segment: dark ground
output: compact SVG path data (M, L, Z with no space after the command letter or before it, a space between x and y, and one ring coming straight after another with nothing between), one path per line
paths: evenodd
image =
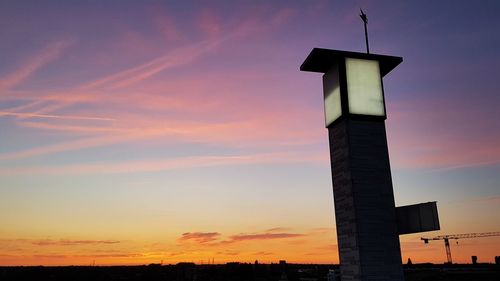
M41 281L83 280L130 281L142 280L201 281L279 281L285 272L287 280L294 281L327 281L327 276L330 270L335 270L338 274L338 265L281 264L254 264L232 263L221 265L195 265L188 262L175 265L162 265L156 264L145 266L92 266L36 267L0 267L0 281L32 280ZM500 266L491 264L465 265L443 265L419 264L404 267L405 281L435 281L439 280L452 281L500 281Z

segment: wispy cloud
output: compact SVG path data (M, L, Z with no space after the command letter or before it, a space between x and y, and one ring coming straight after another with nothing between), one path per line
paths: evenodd
M260 251L258 252L252 253L252 255L259 256L266 256L273 255L276 253L264 251Z
M140 253L122 253L124 254L116 253L110 253L108 254L35 254L29 255L31 254L17 255L0 255L11 258L18 258L24 260L36 258L34 259L60 259L95 258L133 258L144 257L144 254Z
M91 138L81 139L79 140L61 143L29 149L23 151L0 154L0 161L20 159L54 153L58 153L66 151L78 150L80 149L92 147L113 144L122 141L119 135L112 136L103 136Z
M73 255L69 257L80 258L132 258L143 257L146 255L142 253L110 253L108 254L95 254L77 255Z
M230 235L225 238L218 232L191 232L183 233L181 237L177 240L182 241L193 241L199 244L210 246L216 246L250 241L274 240L296 238L308 236L306 234L285 232L277 232L267 231L260 233L249 233L251 234L243 233Z
M56 240L46 239L44 240L37 240L30 242L34 245L39 246L69 246L90 245L103 245L116 244L120 243L120 241L114 240L72 240L64 239Z
M166 69L182 66L195 60L202 55L219 45L220 40L216 39L215 40L201 41L169 51L165 54L145 63L95 80L57 94L52 93L44 94L42 90L32 94L32 100L29 102L2 112L4 116L8 115L17 117L22 119L27 118L61 118L74 119L69 116L65 116L58 114L48 114L54 111L75 104L89 101L90 99L101 101L109 95L110 90L123 88L143 81L148 78ZM0 90L5 89L20 82L41 66L56 58L69 43L65 41L55 44L49 45L45 51L30 63L17 72L8 76L0 81ZM21 99L26 98L26 93L18 93L7 94L13 99ZM20 110L29 109L47 102L51 102L43 107L30 112L20 112Z
M218 35L219 35L222 30L221 24L221 20L216 14L213 10L205 9L201 14L199 18L199 26L200 28L206 36L210 37L214 37Z
M316 162L321 158L307 153L302 154L284 152L282 153L269 153L222 156L201 156L178 158L159 160L144 160L124 162L80 164L59 166L18 167L8 168L0 168L0 174L6 175L25 174L45 174L49 175L56 174L102 174L125 173L135 173L157 171L176 169L197 168L230 165L240 165L274 163L293 163ZM5 160L20 155L4 155L0 160ZM31 154L40 153L32 150ZM87 145L85 142L81 145ZM59 149L55 146L54 149Z
M77 120L90 120L107 121L111 121L115 120L115 119L103 117L83 116L62 115L46 114L26 113L16 112L0 111L0 116L8 116L21 117L42 118L60 119Z
M261 240L282 239L304 237L305 235L306 234L292 233L259 233L255 234L243 234L233 235L228 238L230 238L229 242L234 242L252 240Z
M197 73L193 76L170 80L166 83L142 83L165 70L178 68L194 62L212 51L221 50L223 42L232 40L240 35L246 21L254 18L249 16L242 20L233 28L222 34L216 34L222 27L216 14L207 10L199 18L201 25L207 27L215 35L206 40L196 40L160 54L153 59L90 81L65 90L52 91L48 90L40 90L29 92L8 92L8 98L17 101L24 101L21 105L0 109L0 116L15 116L15 124L26 128L56 131L73 137L77 134L86 134L94 137L62 142L45 146L28 148L24 150L9 152L0 155L0 161L22 159L56 153L73 151L120 143L154 139L182 142L190 142L237 146L246 146L267 145L275 143L282 145L301 145L315 141L314 136L321 133L304 126L286 131L291 115L300 113L301 117L297 122L304 123L314 115L309 109L288 107L289 112L275 112L269 98L264 101L249 100L241 104L241 90L236 91L231 81L254 75L246 71L237 77L233 72L229 78L215 73ZM269 17L266 21L273 19L279 22L285 21L294 14L292 10L286 9L277 12L277 17ZM58 51L48 52L47 58L55 58L52 53L60 54L66 45L61 43ZM168 17L160 16L164 23L168 23ZM102 121L107 124L97 124L91 121ZM170 33L175 34L177 28L173 27ZM71 105L71 114L66 113ZM58 49L50 45L47 49ZM259 108L258 114L255 113L255 107ZM207 96L206 91L214 92Z
M215 253L219 255L223 255L234 256L239 255L242 253L239 251L226 250L222 251L219 251Z
M271 21L272 25L276 27L283 27L283 25L290 23L290 22L298 13L297 9L292 8L288 7L278 10L273 16L273 17Z
M177 240L182 241L194 241L198 243L202 244L214 241L218 239L221 235L220 233L216 232L187 232L182 234L182 236Z
M70 46L75 43L75 40L62 40L60 41L53 42L48 45L39 53L34 56L28 60L15 71L5 77L0 79L0 93L4 90L12 87L22 82L31 75L39 69L50 62L60 57L64 50Z
M492 112L488 112L487 107L478 103L462 104L453 104L448 100L437 100L431 105L425 105L421 102L403 103L392 104L394 118L389 123L388 134L390 138L391 160L396 168L414 168L434 170L445 170L478 166L493 165L500 163L500 148L497 144L500 133L494 128L500 128L491 116Z
M331 227L322 227L320 228L315 228L311 229L309 233L313 235L318 235L329 234L327 235L335 234L335 228Z
M272 228L265 230L265 232L281 232L290 231L291 229L287 227L276 227Z
M80 87L84 89L100 87L100 88L105 87L113 89L120 88L136 83L140 82L166 69L171 68L178 67L192 62L205 53L211 50L215 47L220 44L221 40L209 40L195 43L169 52L165 55L161 56L141 65L131 68L85 84Z
M153 10L153 15L152 19L158 30L163 34L167 41L174 41L180 39L181 37L182 32L179 31L174 21L167 13L157 9Z
M336 244L331 244L329 245L325 245L317 247L315 248L318 250L322 251L326 251L332 253L338 252L338 245Z
M52 247L63 246L82 246L95 245L99 246L110 245L116 245L122 242L118 240L91 240L87 239L83 240L73 239L0 239L0 249L4 251L13 252L22 252L27 250L25 249L34 246Z
M258 118L247 120L228 122L203 122L174 120L167 122L160 119L149 119L145 117L121 116L117 119L105 117L58 115L51 116L43 119L54 119L62 122L24 121L18 121L18 124L28 128L34 128L61 132L73 136L77 134L85 134L93 137L69 141L0 154L0 160L8 160L19 159L49 154L83 149L120 143L154 139L160 140L168 138L168 143L177 142L207 143L237 146L259 146L277 143L290 146L318 142L313 133L320 134L312 130L290 130L280 131L280 124L287 121L283 118L267 119L264 114ZM73 123L67 124L66 117L81 121L106 121L103 123Z
M35 254L30 256L34 258L49 259L66 259L70 257L69 255L53 254ZM25 255L22 257L25 258L30 257Z

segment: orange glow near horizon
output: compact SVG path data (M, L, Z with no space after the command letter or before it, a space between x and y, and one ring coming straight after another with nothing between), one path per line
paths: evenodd
M216 232L202 232L184 233L170 244L166 243L153 243L143 244L132 241L102 240L77 240L61 239L57 240L47 239L31 240L27 239L7 240L0 241L0 246L14 254L6 254L0 255L0 265L6 266L31 265L87 265L95 263L97 265L138 265L154 263L175 264L181 262L193 262L198 264L211 263L213 259L216 264L222 264L228 262L237 262L252 263L257 260L261 263L276 263L280 260L285 259L290 263L338 264L338 257L337 246L334 242L334 229L314 229L306 233L296 233L284 228L276 228L261 233L245 234L239 234L226 237ZM414 234L401 239L402 257L403 263L407 263L409 257L413 263L429 263L442 264L447 260L443 241L432 241L428 244L424 244L419 235ZM462 239L451 243L452 255L454 263L471 263L471 255L478 256L480 262L493 263L500 237L486 237L484 238Z

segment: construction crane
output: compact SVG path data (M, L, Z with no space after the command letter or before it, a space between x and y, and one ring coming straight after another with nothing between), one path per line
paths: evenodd
M485 233L476 233L460 234L446 235L442 235L430 238L427 238L421 237L421 240L423 240L425 244L429 244L429 240L444 240L447 258L447 262L448 264L452 264L452 259L450 246L449 241L454 239L456 240L461 239L472 238L487 237L496 236L500 236L500 232L487 232Z

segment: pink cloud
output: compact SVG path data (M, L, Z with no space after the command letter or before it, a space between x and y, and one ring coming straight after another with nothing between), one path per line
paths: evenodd
M90 89L99 87L122 88L142 81L166 69L172 68L184 65L192 62L200 56L209 51L221 43L217 40L199 42L170 51L166 54L143 64L96 80L82 85L81 89Z
M25 174L67 174L101 174L124 173L136 173L177 169L196 168L233 165L265 164L276 163L298 163L311 162L316 163L325 157L312 155L308 152L299 153L295 152L289 152L269 153L223 156L200 156L158 160L123 161L112 163L98 163L52 166L46 165L42 166L24 167L0 168L0 174L6 175ZM2 160L8 159L4 156Z
M260 233L256 234L243 234L233 235L228 238L230 238L229 242L235 242L251 240L261 240L282 239L302 237L306 236L304 234L292 233Z
M278 115L271 119L262 114L260 117L238 122L206 123L174 121L166 124L160 120L143 120L118 117L120 120L109 125L105 124L99 125L73 124L69 125L41 122L29 122L23 121L18 123L26 127L60 131L70 133L98 134L93 137L33 148L22 151L0 154L0 160L18 159L49 154L120 143L151 139L161 139L168 137L170 142L175 141L227 144L242 146L252 145L256 146L266 144L279 143L283 145L293 145L317 142L321 132L317 132L305 130L289 130L279 131L287 125L281 125L287 122L288 116L284 116L280 121ZM58 117L62 119L72 116L54 115L48 117ZM107 120L112 119L96 117L96 120ZM73 116L74 119L82 119L81 116ZM314 138L317 133L318 137Z
M154 53L158 50L158 46L155 46L154 42L145 36L140 32L132 29L121 31L119 38L114 39L117 41L111 44L115 45L113 49L119 50L123 55L124 57L131 56L134 58L142 58L144 54ZM112 64L113 62L111 59L108 63Z
M251 38L260 37L258 38L268 37L276 32L277 32L287 25L296 16L298 12L296 9L289 7L284 8L268 13L267 11L270 7L255 5L254 9L249 9L241 18L238 22L234 23L235 28L231 31L233 35L238 38Z
M187 232L182 234L182 235L179 239L179 241L194 241L198 243L202 244L215 241L219 238L221 234L217 232Z
M482 110L480 105L469 104L463 105L452 104L448 101L437 100L429 106L414 102L410 104L392 104L388 124L388 136L391 153L391 161L394 167L403 168L452 169L458 168L496 164L500 161L500 148L497 144L500 134L491 128L497 127L488 114ZM463 112L470 112L464 115Z
M212 10L205 9L201 14L199 19L199 23L198 24L203 33L208 37L212 37L220 35L221 31L222 31L221 22L220 18L216 15L214 11Z
M246 70L239 73L230 73L228 77L215 73L201 73L188 77L183 77L164 83L143 83L149 78L164 70L182 66L189 63L219 46L222 41L235 35L239 29L236 28L221 40L211 40L189 44L141 64L94 80L72 89L55 91L9 92L6 98L24 100L28 102L9 109L4 109L0 115L16 116L15 124L29 128L55 131L70 136L77 134L85 134L93 137L78 140L56 143L48 146L29 148L23 151L10 152L0 155L0 160L11 160L96 147L125 142L132 142L153 139L163 143L168 139L168 143L179 142L194 142L238 146L267 146L277 144L288 146L316 143L325 131L307 126L308 122L321 114L315 111L295 105L290 106L272 98L254 96L250 99L243 95L259 89L242 89L235 81L241 78L252 79L256 77L269 75ZM276 113L276 106L288 109ZM107 121L98 125L92 121ZM293 124L289 121L299 114ZM71 114L64 113L71 109ZM105 110L106 116L100 114ZM283 12L284 16L291 12Z
M102 141L102 145L146 139L169 137L175 136L180 141L200 142L239 145L268 145L274 143L290 145L318 142L324 132L320 127L315 128L306 125L321 115L316 111L295 106L286 107L287 111L276 112L277 101L265 101L255 100L238 104L238 95L229 95L219 98L213 98L207 101L206 95L197 95L202 91L188 87L183 91L192 92L197 96L179 95L171 95L163 96L155 91L163 91L152 86L149 93L138 94L126 92L117 97L103 92L91 92L81 91L54 93L43 97L46 102L53 102L57 105L74 103L95 104L91 111L82 111L81 115L49 114L32 113L42 111L46 108L45 103L35 102L25 106L32 106L32 112L23 112L16 115L26 117L42 117L56 119L49 123L40 121L35 122L23 121L17 124L27 127L64 132L71 134L76 133L97 134ZM99 142L95 141L80 140L32 149L25 152L11 153L7 156L1 154L0 159L15 159L17 154L21 158L63 151L67 151L99 146ZM66 116L70 118L80 118L110 120L115 121L105 124L95 124L86 122L68 123L63 120ZM161 118L160 113L174 111L178 117L182 113L182 118L175 117L175 121ZM132 104L136 109L147 110L145 114L128 113L126 109ZM100 111L99 106L103 106L111 117L83 116L92 114L97 116ZM301 116L294 122L292 130L287 128L291 126L290 121L296 114ZM181 119L199 117L203 122L190 121ZM204 116L209 116L217 120L204 120ZM259 108L259 114L255 114L255 108ZM163 90L169 91L168 84ZM40 105L45 106L41 109L36 109ZM205 84L213 77L209 76ZM154 112L155 117L148 116ZM89 144L86 147L82 142ZM59 149L53 148L58 145Z
M25 127L66 132L71 135L75 133L97 134L96 138L79 140L51 145L44 147L34 148L24 152L16 152L5 155L0 155L0 159L21 157L22 158L32 156L99 146L99 140L105 145L118 142L127 142L146 139L161 139L168 136L171 140L194 142L229 144L240 146L255 146L276 143L283 145L289 145L309 143L317 143L323 131L318 128L299 127L292 130L288 130L290 115L286 112L279 113L267 112L264 107L258 116L250 116L251 112L245 113L247 109L232 113L226 118L241 119L241 121L233 121L227 120L198 122L194 121L173 120L169 121L158 118L152 118L146 115L138 115L119 112L112 112L113 118L92 116L20 113L15 115L20 116L43 117L47 119L57 119L49 123L41 121L21 121L17 123ZM78 121L113 121L108 123L82 122L77 123L73 122L68 123L63 119L81 119ZM307 119L303 118L294 124L306 123ZM216 117L217 111L213 109L216 113L211 116ZM212 111L207 109L207 114ZM316 113L312 112L310 116Z
M0 111L0 116L7 116L22 117L27 118L25 117L36 118L44 118L59 119L80 120L89 120L108 121L112 121L115 119L103 117L83 116L62 115L46 114L28 113L16 112Z
M290 22L297 13L298 13L296 9L288 7L289 8L285 8L281 9L273 15L273 17L271 21L273 25L277 27L281 27L286 24Z
M128 129L109 126L78 125L54 124L53 123L41 122L22 121L17 123L22 126L29 128L56 131L61 131L66 133L77 134L86 134L109 133L127 133ZM65 150L63 149L59 151L49 151L46 153L35 154L38 155L63 151L74 150L72 149ZM73 149L87 148L87 147L81 147L77 146ZM91 144L89 144L88 148L94 146ZM108 144L104 140L103 145Z
M239 234L231 235L225 240L219 232L188 232L182 234L182 236L177 240L182 241L193 241L199 244L202 244L206 246L217 246L243 242L250 241L275 240L297 238L302 237L306 237L306 234L295 233L281 232L277 233L273 232L267 232L247 234L243 233Z
M60 40L62 41L53 42L48 45L40 52L27 61L22 65L14 72L1 79L0 80L0 91L10 88L22 82L23 81L39 69L50 62L55 60L60 57L65 49L74 44L75 40Z
M153 22L161 33L163 34L167 41L173 41L177 40L181 38L181 33L177 28L174 21L168 16L164 13L159 12L155 10L153 18Z

